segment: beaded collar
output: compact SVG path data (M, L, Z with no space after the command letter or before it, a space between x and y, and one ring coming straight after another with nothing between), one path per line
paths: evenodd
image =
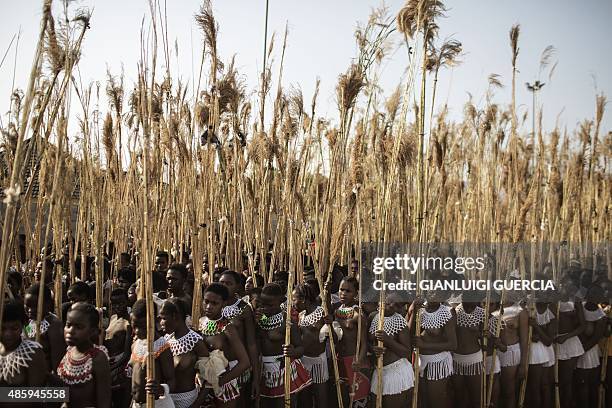
M597 321L606 316L603 310L599 307L595 310L594 311L590 311L583 307L584 312L585 320L591 322Z
M138 363L143 364L146 362L147 354L148 356L147 344L145 339L138 339L134 342L131 356L131 360ZM155 340L153 344L153 351L154 359L157 359L161 353L162 353L170 347L169 343L167 341L166 337L162 336Z
M549 324L551 320L555 318L554 314L547 307L544 313L540 314L536 309L536 322L539 326L543 326Z
M568 302L559 302L559 312L563 313L564 312L570 312L575 310L575 306L574 302L570 301L566 301Z
M404 317L397 313L389 317L384 317L383 328L386 334L390 336L394 336L407 326L407 323ZM369 333L374 334L378 330L379 316L378 312L374 317L370 325L369 329Z
M353 317L356 309L358 309L358 305L348 306L346 306L343 304L335 310L335 317L339 320L344 320L349 319Z
M499 333L497 333L497 328L499 317L492 314L489 319L489 331L491 335L495 336ZM506 323L507 322L502 319L501 318L500 325L500 332L506 327Z
M43 348L40 344L36 342L28 340L22 340L19 346L14 350L4 356L0 356L0 381L7 383L12 378L18 375L22 367L29 367L29 363L37 348Z
M278 313L269 317L264 315L262 318L257 321L258 326L263 330L270 331L278 328L282 326L284 319L284 313L282 311Z
M65 355L64 356L57 369L57 373L64 383L71 385L87 383L93 379L93 358L101 352L107 354L106 349L102 346L94 345L93 347L84 353L79 352L75 346L69 346Z
M241 315L241 314L246 306L246 304L245 304L241 307L239 306L242 301L242 299L238 298L234 304L227 306L224 307L222 312L222 316L227 319L231 319L237 316Z
M439 329L445 326L448 321L452 318L451 307L441 304L440 304L437 310L433 312L429 312L425 309L422 310L421 315L421 328L426 330L435 329Z
M484 309L477 305L474 310L470 313L466 312L462 303L456 307L457 319L457 326L466 328L479 326L484 320L485 313Z
M203 336L214 336L219 334L225 331L225 329L230 322L224 317L214 320L210 319L207 317L201 317L199 324L199 329Z
M179 338L178 339L174 337L174 333L166 335L166 337L173 355L176 356L180 355L185 354L192 351L195 346L198 342L203 340L202 336L190 329L188 333Z
M323 318L324 312L323 308L321 306L317 306L317 307L312 313L308 314L304 311L300 314L299 319L299 323L298 323L300 327L309 327L313 326L319 322Z
M25 327L24 330L25 334L25 338L32 339L36 338L37 330L36 324L36 320L30 319L28 323ZM41 335L45 334L50 326L45 317L44 319L40 321L40 325Z

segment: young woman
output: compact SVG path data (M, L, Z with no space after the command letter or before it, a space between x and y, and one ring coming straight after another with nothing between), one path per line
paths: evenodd
M40 341L47 360L47 363L51 371L55 371L66 350L66 345L64 341L63 328L63 324L54 314L50 312L53 305L51 290L46 285L43 289L43 317L40 323L40 330L41 332ZM24 334L27 339L34 340L36 339L37 328L36 323L38 304L38 298L40 287L40 283L35 283L28 288L25 295L25 309L29 319L28 323L24 329Z
M223 315L223 309L229 298L229 292L223 284L213 283L207 287L203 295L204 305L204 317L200 319L200 328L209 350L217 350L221 351L229 363L224 372L219 377L220 392L215 395L216 407L236 407L240 393L238 379L250 366L249 357L240 337L240 334L230 319Z
M127 310L127 292L123 289L118 288L111 291L111 314L109 326L106 330L104 344L108 351L111 374L111 382L113 390L113 406L125 406L131 399L131 394L129 388L129 382L125 375L126 366L129 360L132 341L132 332L129 314Z
M300 359L304 351L298 326L286 321L286 313L281 310L281 304L284 299L283 289L277 284L271 283L263 287L258 309L256 313L257 333L262 364L261 371L260 395L264 400L262 406L280 408L284 406L285 356L290 357L291 361L291 378L290 391L293 405L297 399L297 394L312 384L308 372L304 367ZM291 344L285 344L285 324L290 324Z
M104 408L111 408L111 389L110 368L105 348L92 343L92 339L98 335L99 315L94 306L88 303L79 302L74 304L68 312L64 333L66 342L68 346L67 350L57 369L57 374L62 382L69 386L70 401L69 408L91 407Z
M358 370L366 366L367 338L367 320L360 310L356 301L359 291L359 283L354 277L344 277L339 286L339 295L340 301L334 313L334 325L339 327L337 351L339 358L339 372L343 387L342 386L344 406L348 406L350 399L350 393L354 393L352 400L358 403L365 404L370 388L369 379ZM358 339L358 323L361 319L361 333ZM359 356L356 355L359 342Z
M423 401L426 407L436 407L449 408L450 404L449 382L453 372L453 361L451 352L456 350L457 346L456 329L456 317L453 309L440 302L446 299L446 295L441 292L432 291L427 293L426 302L420 315L421 323L421 335L415 338L415 344L420 350L419 373L422 380L424 395ZM413 313L411 321L417 316ZM419 307L420 300L415 301ZM417 307L415 313L419 312Z
M482 384L483 356L481 348L481 338L485 315L485 311L475 299L481 300L481 296L470 292L466 298L471 301L464 301L455 307L455 311L457 319L457 349L453 354L453 382L455 391L456 403L457 408L474 408L480 406Z
M245 370L243 374L238 380L241 396L241 405L244 405L250 397L256 398L259 393L259 385L257 381L253 384L251 378L259 378L259 354L255 337L255 326L253 314L253 310L245 300L240 298L240 292L242 288L241 281L241 277L237 272L228 270L223 272L220 278L219 282L227 288L229 296L228 301L228 305L224 307L222 313L224 318L229 320L237 330L242 344L246 347L250 362L250 369ZM251 368L254 375L251 376Z
M45 385L48 369L44 353L40 344L30 340L22 339L22 331L27 319L23 305L13 301L5 303L0 334L0 387L37 387ZM23 403L10 404L5 402L2 406L8 408L17 408L24 407ZM29 406L43 406L33 404Z
M328 400L328 390L327 383L329 379L329 372L326 353L326 341L327 337L321 334L321 330L325 325L323 308L318 305L317 297L318 293L313 286L305 284L298 284L293 291L293 307L295 311L299 313L298 318L298 324L304 348L304 354L301 359L302 363L309 373L312 380L313 386L301 394L300 398L302 406L315 406L319 408L327 408Z
M175 380L173 358L168 341L156 331L154 336L153 353L155 361L155 378L146 380L146 368L148 351L147 347L146 300L140 299L133 304L130 316L132 329L134 333L135 339L132 345L132 351L130 361L132 384L132 408L146 408L146 393L153 394L156 399L155 407L173 406L169 393L174 390Z
M506 351L498 350L501 368L501 393L500 398L503 407L510 408L516 408L517 404L517 394L519 387L520 381L526 374L528 357L527 353L522 351L527 349L528 331L528 313L519 303L520 297L518 293L510 292L506 292L506 301L503 306L503 313L500 313L500 307L499 303L495 303L491 304L492 314L495 318L502 318L502 329L500 335L501 342L507 346Z
M551 375L554 375L551 370L555 363L555 356L552 344L557 328L557 324L555 316L550 310L547 302L538 301L536 305L535 318L529 318L529 324L532 328L532 332L531 343L529 349L529 370L527 380L527 394L526 398L528 406L550 408L552 403L552 384L550 380Z
M375 311L369 316L368 343L371 351L377 358L383 356L382 385L382 406L387 407L401 407L408 406L411 402L414 383L414 377L412 365L408 359L411 352L411 343L409 327L404 317L396 311L396 303L401 301L395 293L387 295L384 307L384 314L383 329L379 331L379 312ZM376 396L378 392L378 371L373 371L370 390L373 395L372 401L376 401ZM379 341L383 342L381 347L377 346Z
M177 298L170 298L164 302L159 314L161 328L166 333L166 338L173 356L175 380L175 386L171 396L176 408L199 407L205 397L205 391L196 389L195 383L196 373L196 364L199 358L208 356L208 352L201 336L186 326L185 320L186 314L184 302Z
M578 358L575 376L578 382L576 400L580 402L581 406L597 406L598 395L599 371L601 353L598 344L605 333L607 322L605 314L598 304L604 302L604 290L599 286L592 284L586 292L585 301L583 310L585 321L585 328L579 337L583 346L585 353Z
M574 373L578 358L584 354L584 349L578 337L584 330L585 326L583 307L582 303L572 301L573 295L577 289L569 280L563 280L560 285L560 294L558 316L558 336L554 339L557 345L560 404L562 408L568 408L572 406L574 382L573 383Z

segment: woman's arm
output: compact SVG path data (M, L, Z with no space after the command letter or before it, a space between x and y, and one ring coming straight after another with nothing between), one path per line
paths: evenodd
M600 340L604 337L607 322L605 318L596 321L593 335L586 339L583 345L584 350L587 351L597 345Z
M360 332L361 337L357 340L361 342L359 347L360 354L357 361L361 364L366 363L368 344L368 337L367 339L368 331L368 322L365 316L359 310L359 318L361 321L361 334Z
M43 350L40 348L36 349L32 356L32 359L29 363L27 374L27 385L30 387L42 386L45 385L47 379L48 371L47 362Z
M49 342L50 350L51 370L56 370L64 355L66 351L66 345L64 340L63 329L63 325L61 321L56 319L53 319L47 331L47 334Z
M175 374L173 356L170 349L165 349L158 357L159 363L161 370L161 374L158 378L160 379L160 383L164 383L168 385L170 394L174 391L175 385Z
M519 371L519 378L524 378L527 369L528 363L529 354L527 351L528 347L529 327L529 316L527 310L522 310L519 315L519 341L521 353L521 359Z
M103 352L99 352L93 359L93 375L95 382L97 408L111 408L111 383L110 368L108 359Z
M219 383L221 385L225 384L234 379L237 378L250 367L250 362L248 354L241 340L240 340L238 331L231 324L225 327L225 335L231 348L233 353L238 361L236 366L221 375Z
M200 358L209 356L208 349L203 341L198 341L195 346L193 350L197 356L196 360L197 362ZM199 391L197 399L192 403L191 408L199 408L204 403L208 390L202 386Z

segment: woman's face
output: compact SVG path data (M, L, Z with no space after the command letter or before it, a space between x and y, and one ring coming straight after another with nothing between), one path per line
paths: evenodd
M294 290L292 295L293 299L293 308L300 312L306 309L306 303L305 299L303 295L296 293L298 292Z
M339 288L339 295L340 301L344 304L354 302L356 294L356 291L354 285L346 281L341 281Z
M175 332L177 324L176 323L176 317L175 313L169 311L167 307L161 307L159 314L159 323L162 330L163 331L168 334Z
M20 344L23 325L21 321L15 320L17 321L6 321L2 323L1 328L0 337L0 341L6 350L13 350Z
M245 284L245 292L248 294L250 294L251 290L254 288L253 279L252 277L248 277Z

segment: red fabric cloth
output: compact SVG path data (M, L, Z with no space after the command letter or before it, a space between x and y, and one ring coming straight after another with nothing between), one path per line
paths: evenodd
M355 372L352 365L354 360L354 356L346 356L344 357L339 357L339 369L340 379L344 382L349 385L349 392L354 392L353 402L367 398L370 390L370 381L364 374L359 371Z
M293 394L298 392L306 388L312 384L312 381L308 372L299 359L295 359L291 361L291 382L290 393ZM261 397L268 398L277 398L284 397L284 389L285 367L283 367L274 375L274 386L271 387L266 385L265 377L263 379L263 371L262 369L261 390Z

